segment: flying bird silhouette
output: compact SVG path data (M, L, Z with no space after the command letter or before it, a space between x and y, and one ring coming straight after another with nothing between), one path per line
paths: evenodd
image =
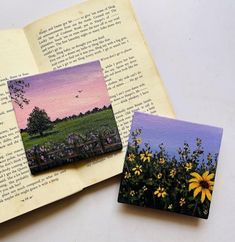
M81 93L83 92L83 90L79 90L76 92ZM79 98L81 96L77 95L76 94L75 98Z

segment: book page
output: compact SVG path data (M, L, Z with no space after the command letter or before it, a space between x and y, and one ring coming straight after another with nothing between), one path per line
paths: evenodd
M7 87L7 81L29 75L37 74L38 70L23 30L17 29L15 30L0 31L0 93L0 223L54 201L81 190L82 186L77 175L76 170L72 165L37 176L32 176L29 169L19 131L13 110Z
M24 29L37 63L40 72L52 70L96 60L100 60L104 71L106 82L117 122L124 147L126 147L133 111L138 110L154 114L158 114L170 117L174 116L172 109L161 80L146 45L137 23L129 0L90 0L83 3L50 16L36 22L28 26ZM84 186L88 186L117 174L122 171L125 152L126 148L122 152L115 155L108 156L104 159L101 158L90 162L85 161L78 164L78 175L84 183Z

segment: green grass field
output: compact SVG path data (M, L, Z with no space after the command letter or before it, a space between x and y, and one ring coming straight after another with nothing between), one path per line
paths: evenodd
M99 112L90 114L83 117L78 118L71 120L63 121L55 125L53 129L49 131L45 132L44 136L40 137L39 135L31 136L26 132L21 133L25 149L31 149L33 145L41 145L45 143L50 141L57 142L64 142L64 141L70 133L78 133L82 135L92 131L97 131L106 128L116 128L116 123L111 109L107 109Z

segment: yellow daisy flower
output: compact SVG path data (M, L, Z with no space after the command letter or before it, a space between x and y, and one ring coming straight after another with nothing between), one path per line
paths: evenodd
M164 164L165 162L165 160L162 156L159 160L160 165L161 164Z
M129 179L131 177L131 173L129 172L125 172L124 178L127 179Z
M201 194L201 203L204 203L206 196L208 200L211 201L211 196L212 198L211 192L213 189L214 181L210 181L214 178L214 173L209 174L209 171L206 171L201 175L196 172L194 172L190 174L193 178L189 180L189 191L194 190L194 195L193 193L194 199L200 192Z
M174 178L174 177L176 174L176 169L174 167L170 172L169 176L173 178Z
M152 154L147 151L145 151L145 152L140 154L140 158L143 162L147 161L150 162L150 158L152 157Z
M182 207L186 202L185 198L181 198L179 202L180 206Z
M136 165L133 169L132 167L132 171L134 171L134 174L139 176L142 172L142 168L141 170L142 166Z
M212 155L209 153L207 157L208 162L209 161L212 161Z
M142 140L141 138L136 138L136 142L137 144L141 144Z
M188 171L192 169L192 163L191 162L187 162L185 165L186 172L187 171Z
M158 173L157 178L157 179L161 179L162 177L162 173Z
M164 188L158 187L154 193L154 196L155 194L158 198L162 197L163 198L167 196L167 194Z
M130 161L134 161L135 159L135 155L132 153L128 155L128 160Z

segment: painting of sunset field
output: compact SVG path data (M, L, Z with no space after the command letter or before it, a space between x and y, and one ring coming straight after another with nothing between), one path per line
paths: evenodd
M93 157L121 149L122 145L110 100L104 78L101 66L99 61L93 62L72 67L55 71L10 81L8 82L8 86L14 109L18 125L21 132L22 140L24 145L29 166L32 174L57 166Z
M153 115L136 112L133 118L128 144L118 201L124 203L146 207L155 208L202 218L206 219L209 215L209 211L213 192L218 158L223 130L220 128L171 119Z

